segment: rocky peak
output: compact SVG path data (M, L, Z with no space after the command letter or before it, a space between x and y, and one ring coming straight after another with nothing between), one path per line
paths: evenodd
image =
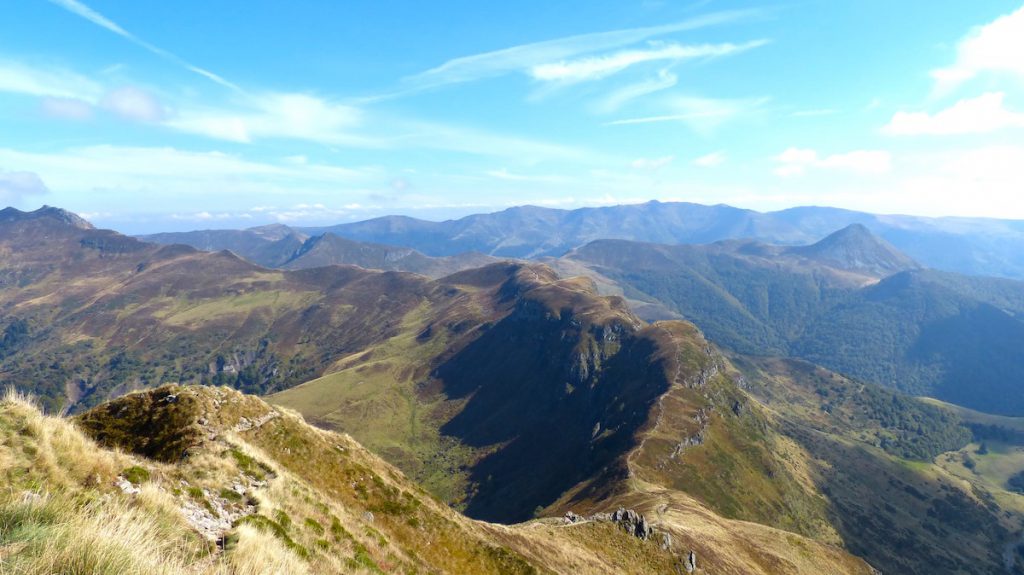
M86 220L75 214L63 209L45 205L34 211L26 212L10 207L0 210L0 223L10 223L42 219L47 219L56 221L76 228L85 230L94 229L94 226Z

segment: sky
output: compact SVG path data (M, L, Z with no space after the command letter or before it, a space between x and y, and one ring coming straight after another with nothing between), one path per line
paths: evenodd
M7 0L0 23L0 204L31 210L45 204L71 209L99 225L130 233L253 226L265 224L322 225L397 213L435 220L529 204L569 209L657 200L725 204L766 211L801 205L827 205L880 213L1024 218L1024 3L1017 1L907 0L797 0L770 2L615 0L489 2L362 0L229 1Z

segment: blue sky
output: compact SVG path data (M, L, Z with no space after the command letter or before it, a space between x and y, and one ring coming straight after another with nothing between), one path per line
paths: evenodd
M637 1L523 2L518 3L362 1L136 2L105 0L11 0L0 23L0 203L28 209L46 203L81 212L99 225L129 232L257 225L272 222L322 225L396 212L435 220L526 203L567 208L658 200L730 204L764 211L800 205L829 205L886 213L1024 218L1024 5L1019 1L799 1L782 3Z

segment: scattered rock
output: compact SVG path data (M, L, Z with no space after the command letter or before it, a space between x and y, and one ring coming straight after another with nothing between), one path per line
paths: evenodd
M695 552L691 550L688 554L683 566L687 573L692 573L696 570L696 566L697 560Z
M670 534L666 532L667 533L662 533L662 538L661 549L667 551L672 548L672 539Z
M647 521L645 516L631 509L627 510L621 508L611 515L611 520L635 537L646 540L653 534L654 529Z
M241 417L238 422L234 427L233 430L237 432L245 431L260 427L269 421L280 416L278 412L272 410L260 417L251 421L245 417Z
M141 490L139 488L134 486L132 483L122 476L118 476L115 481L115 486L119 488L123 493L130 495L138 494Z
M26 490L21 493L21 503L26 504L32 504L40 502L43 500L43 496L40 493Z
M570 510L571 511L567 511L563 518L566 524L572 524L580 522L585 521L584 517L577 514Z
M368 511L364 512L362 516L364 520L365 521L369 523L373 523L375 519L374 515L372 512Z

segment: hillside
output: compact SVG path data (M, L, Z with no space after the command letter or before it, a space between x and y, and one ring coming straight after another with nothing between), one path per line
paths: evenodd
M757 525L739 524L710 516L684 529L668 520L655 521L656 537L640 539L609 520L579 521L545 520L509 527L470 521L445 507L346 436L311 428L297 415L228 389L166 386L151 392L130 395L85 413L72 421L44 416L26 400L10 394L0 402L0 440L8 448L0 464L8 489L0 494L0 556L6 573L80 572L93 574L208 573L215 574L296 573L628 573L677 572L697 548L697 573L870 573L867 565L836 549Z
M655 303L699 325L713 341L741 353L799 357L852 376L914 394L926 394L977 409L1010 415L1024 413L1024 399L1013 390L1024 377L1024 367L1013 350L1024 342L1023 285L1010 280L962 276L925 269L861 227L843 229L814 244L800 247L778 246L750 241L731 241L699 246L673 246L609 240L593 242L549 264L558 269L567 269L577 275L586 269L614 284L630 299Z

